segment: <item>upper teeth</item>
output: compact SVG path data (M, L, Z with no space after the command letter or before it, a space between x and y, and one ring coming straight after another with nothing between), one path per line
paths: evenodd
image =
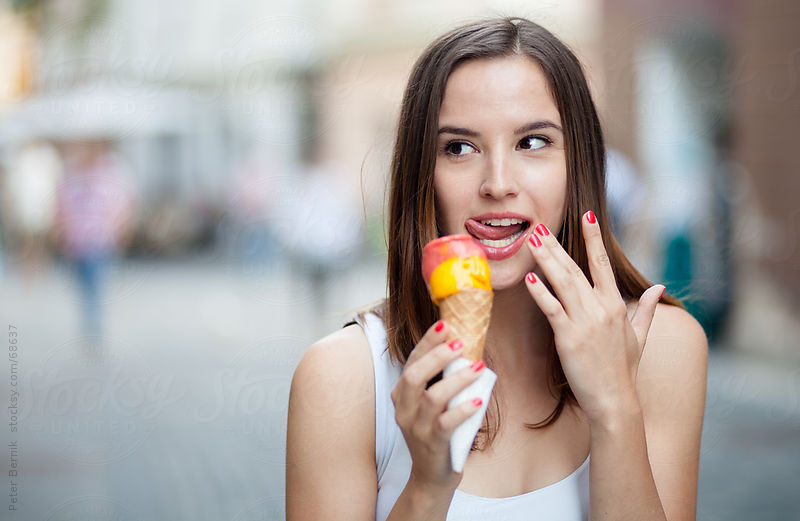
M521 224L525 221L524 220L515 218L508 218L498 219L494 218L496 219L491 219L481 220L481 223L485 225L496 226L507 226Z

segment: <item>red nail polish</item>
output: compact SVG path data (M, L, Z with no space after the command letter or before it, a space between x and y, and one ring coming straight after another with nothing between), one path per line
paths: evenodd
M444 325L442 321L438 321L434 329L435 329L435 332L441 332L444 326Z
M477 372L484 368L485 364L483 360L478 360L474 362L470 365L470 366L473 371Z
M550 233L547 227L543 224L540 224L535 227L537 233L542 236L546 236L550 234Z
M532 283L532 284L537 282L537 278L533 272L529 272L527 275L527 278L530 283Z
M586 216L588 222L593 224L596 222L596 218L594 213L592 211L588 211L586 215Z
M451 350L455 351L463 347L463 343L460 339L456 339L452 341L451 341L448 345Z
M659 296L659 301L663 296L665 292L666 288L667 287L664 287L661 292Z
M476 398L472 400L473 405L477 407L481 406L483 402L481 398Z
M542 244L539 238L535 234L531 234L530 236L529 234L529 240L533 245L535 247L540 247Z

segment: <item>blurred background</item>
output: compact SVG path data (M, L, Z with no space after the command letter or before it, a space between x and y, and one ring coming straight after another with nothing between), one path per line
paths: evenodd
M528 16L562 37L582 59L602 116L608 144L608 191L615 232L635 265L652 281L665 283L703 325L711 341L708 396L701 461L698 518L704 520L800 520L800 165L796 151L800 122L800 4L792 0L681 0L449 1L386 0L304 1L0 0L0 311L8 351L2 374L3 518L32 520L283 519L286 403L292 372L306 347L385 295L385 250L382 208L399 101L411 65L426 44L452 26L488 15Z

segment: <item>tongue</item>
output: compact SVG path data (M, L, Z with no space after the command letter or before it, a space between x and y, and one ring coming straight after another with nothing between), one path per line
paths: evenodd
M472 235L478 239L499 240L507 238L522 230L523 226L522 224L518 224L506 226L490 226L473 219L469 219L465 224L467 231Z

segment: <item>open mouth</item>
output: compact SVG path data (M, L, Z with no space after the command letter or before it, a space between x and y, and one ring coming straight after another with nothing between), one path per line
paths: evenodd
M485 246L492 249L499 248L503 248L512 244L520 238L530 226L530 222L521 218L513 217L504 217L502 218L473 218L466 221L465 226L468 232Z

